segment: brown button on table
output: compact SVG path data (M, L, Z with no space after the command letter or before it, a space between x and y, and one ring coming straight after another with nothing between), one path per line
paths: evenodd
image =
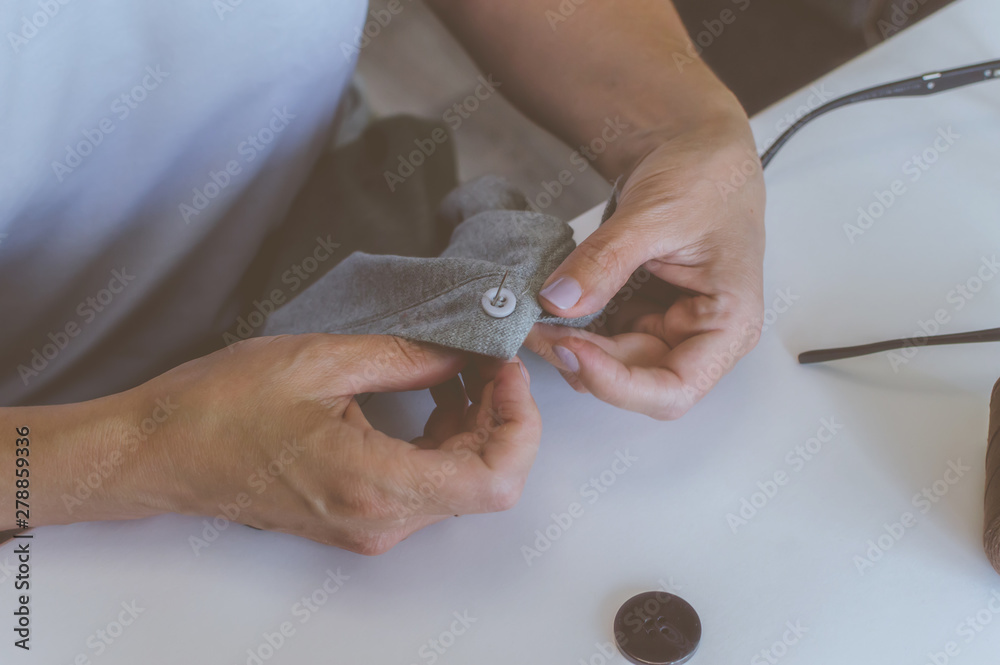
M661 591L641 593L628 600L617 613L614 624L615 637L618 647L626 659L639 665L678 665L688 662L694 655L700 642L702 631L701 621L697 613L691 605L677 596Z

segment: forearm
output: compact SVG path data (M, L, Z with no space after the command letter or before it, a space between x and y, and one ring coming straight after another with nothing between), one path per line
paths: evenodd
M496 75L506 96L533 120L572 146L587 145L601 136L608 120L619 118L629 127L623 139L608 143L608 148L596 156L595 166L610 179L630 169L638 159L655 146L701 123L746 123L737 100L694 53L680 17L666 0L631 0L627 2L585 1L566 17L559 13L560 4L554 0L539 3L535 0L430 0L429 4L460 39L485 72Z
M114 520L140 518L164 512L158 481L149 462L151 442L155 439L156 429L140 417L141 407L135 395L127 393L88 402L58 406L6 408L0 410L0 530L16 529L18 519L24 519L30 527L100 520ZM150 403L151 414L157 406Z

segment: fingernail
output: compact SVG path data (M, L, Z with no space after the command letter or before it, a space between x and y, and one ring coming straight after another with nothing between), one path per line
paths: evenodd
M565 366L568 371L575 374L579 372L580 368L579 362L575 354L565 347L554 346L553 351L559 359Z
M518 366L522 375L522 376L527 384L530 384L530 380L525 367L519 357L514 356L516 357L508 362L508 364L514 364Z
M576 280L570 277L561 277L540 292L540 295L560 309L567 309L571 308L577 304L582 296L582 288Z

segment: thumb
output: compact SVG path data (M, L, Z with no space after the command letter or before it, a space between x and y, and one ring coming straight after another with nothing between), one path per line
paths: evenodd
M603 308L628 281L637 269L652 257L652 239L643 239L642 234L622 220L616 223L613 217L582 242L550 277L540 292L542 306L550 313L561 317L572 318L591 314Z
M337 352L335 371L338 391L355 395L365 393L397 392L426 389L440 384L457 375L465 364L465 358L461 353L433 345L413 342L400 338L386 335L332 336L336 340Z

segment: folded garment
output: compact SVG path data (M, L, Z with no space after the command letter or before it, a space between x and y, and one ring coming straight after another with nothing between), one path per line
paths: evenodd
M530 211L523 195L502 178L485 177L457 189L444 200L439 214L455 227L448 247L436 259L353 253L296 298L273 314L263 330L262 335L296 334L314 332L342 334L386 334L507 360L515 355L535 323L550 323L578 327L587 327L600 313L576 319L563 319L546 314L537 300L542 284L575 248L570 226L555 217Z

